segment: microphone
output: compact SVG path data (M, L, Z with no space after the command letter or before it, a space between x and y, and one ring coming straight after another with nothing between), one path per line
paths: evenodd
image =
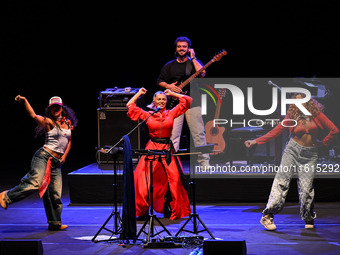
M273 83L270 79L268 82L268 85L270 85L274 86L280 90L281 92L281 86L280 88L277 84Z
M159 106L155 109L154 113L155 113L159 112L161 108Z

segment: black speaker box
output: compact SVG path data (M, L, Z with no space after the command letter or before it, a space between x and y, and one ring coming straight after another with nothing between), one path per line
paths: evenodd
M132 121L127 115L127 108L126 107L122 108L97 109L98 133L98 148L101 148L107 145L112 146L116 144L121 138L136 126L139 122ZM149 133L144 129L148 129L144 123L132 133L129 136L131 144L131 149L141 149L145 147L146 142L145 134ZM113 161L112 156L108 154L103 154L101 153L97 155L99 163L99 167L102 169L113 169ZM122 163L122 155L119 155L118 159L118 163ZM118 145L122 147L122 144Z
M16 240L1 240L0 243L0 255L15 255L19 254L36 255L41 255L43 254L43 250L42 241L40 240L28 240L18 239Z
M205 240L203 244L203 254L206 255L226 254L231 255L246 255L247 253L246 244L245 240Z

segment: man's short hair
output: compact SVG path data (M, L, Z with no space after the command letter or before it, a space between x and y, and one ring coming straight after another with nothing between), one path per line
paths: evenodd
M190 39L184 36L181 36L179 37L175 40L174 45L176 47L178 42L187 42L188 44L189 49L191 47L191 43Z

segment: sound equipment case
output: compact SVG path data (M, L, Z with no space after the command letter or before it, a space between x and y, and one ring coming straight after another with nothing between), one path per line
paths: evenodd
M108 89L99 93L99 104L100 108L97 109L98 140L98 149L107 146L112 146L117 143L120 139L138 124L138 122L132 121L127 115L127 110L126 103L138 92L139 88L129 88L129 92L125 89L113 88L115 89ZM129 136L132 149L139 149L144 148L147 140L144 134L148 134L146 125L142 125ZM113 170L113 160L110 154L97 153L97 159L99 168L105 170ZM141 108L144 104L144 98L140 97L136 104ZM122 164L122 154L118 158L118 163ZM134 163L138 162L138 158L133 158ZM122 143L118 146L122 147Z

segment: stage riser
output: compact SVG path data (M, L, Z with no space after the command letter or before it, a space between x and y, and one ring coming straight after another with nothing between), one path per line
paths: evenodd
M269 178L265 179L198 179L196 185L196 202L208 202L212 203L221 202L267 202L273 180ZM113 181L113 175L104 174L92 175L82 175L72 174L68 176L70 191L70 198L71 204L96 203L113 203L114 194ZM315 191L315 202L340 202L340 189L336 188L340 186L340 179L315 179L314 183ZM298 195L296 179L292 179L286 202L298 202ZM117 197L119 204L122 200L123 176L118 174L117 179ZM189 197L191 197L190 190Z

